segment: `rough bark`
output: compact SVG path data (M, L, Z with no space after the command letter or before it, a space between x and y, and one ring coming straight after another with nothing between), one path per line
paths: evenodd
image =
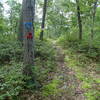
M24 55L24 67L23 71L25 75L30 76L32 75L32 67L34 64L34 27L33 29L34 25L34 0L23 0L23 13L22 11L23 19L23 41Z
M40 38L40 40L43 40L44 31L45 25L45 21L47 8L47 0L44 0L44 1L43 14L41 27Z
M78 21L79 33L79 39L82 40L82 22L80 9L79 0L76 0L77 8L77 15Z
M23 6L24 3L22 3L22 7L20 19L19 24L19 29L18 36L18 40L23 44L24 35L23 30L24 26L23 25L23 12L24 4ZM36 19L34 18L35 16L35 0L34 1L34 9L33 10L34 14L33 19ZM34 30L34 24L33 26L33 32ZM24 2L24 0L22 1Z

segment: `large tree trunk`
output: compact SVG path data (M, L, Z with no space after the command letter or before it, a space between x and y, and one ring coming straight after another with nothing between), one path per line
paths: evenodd
M23 30L24 26L23 28L23 12L24 4L23 6L24 3L22 3L22 7L20 19L19 26L18 32L19 30L18 35L18 40L23 44L24 35ZM34 13L33 20L35 16L35 0L34 1L34 10L33 11ZM33 34L34 32L34 24L33 26ZM22 1L24 2L24 0Z
M43 37L45 25L45 20L47 8L47 0L44 0L44 1L43 14L41 27L40 38L40 40L43 40Z
M24 54L24 67L23 71L25 75L30 76L32 76L32 67L34 64L34 28L33 30L34 24L34 11L35 13L34 8L34 0L23 0L23 13L22 11L23 19L23 40Z
M79 0L76 0L77 8L77 16L78 20L79 32L79 39L82 40L82 22L80 10Z

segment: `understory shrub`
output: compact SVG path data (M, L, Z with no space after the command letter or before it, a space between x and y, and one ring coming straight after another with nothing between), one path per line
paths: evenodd
M89 42L91 41L84 40L80 41L77 39L67 38L69 37L66 38L63 36L58 39L58 43L59 43L65 48L70 48L71 51L72 49L72 51L77 53L81 53L85 54L85 56L89 57L89 58L99 62L100 60L100 47L96 45L96 42L93 44L91 46Z
M13 41L6 38L7 40L4 39L0 40L1 41L0 48L0 100L8 99L13 100L22 100L20 99L24 97L20 97L26 92L24 91L29 91L29 93L36 90L37 89L32 87L35 86L37 86L39 88L43 87L44 83L47 82L48 76L48 75L54 71L56 67L55 62L55 51L52 46L47 40L43 41L35 40L35 61L35 66L32 67L33 73L35 76L36 81L35 83L31 82L28 84L26 84L24 80L28 80L31 78L23 76L22 71L23 73L23 51L22 47L19 42L15 39L14 43Z

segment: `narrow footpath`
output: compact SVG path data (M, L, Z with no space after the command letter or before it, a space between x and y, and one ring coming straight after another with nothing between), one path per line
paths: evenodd
M84 92L81 88L81 82L76 78L75 73L73 70L68 67L64 60L65 56L64 49L63 51L62 47L57 45L55 40L54 42L53 40L53 48L55 48L56 52L56 58L57 68L56 72L53 73L55 74L52 74L50 79L54 80L58 80L59 82L57 87L56 87L58 92L57 93L46 97L42 97L41 94L41 93L38 95L34 97L35 96L29 97L29 99L27 100L86 100L83 94L84 94Z
M57 95L56 97L56 95L49 100L85 100L85 98L83 94L84 94L83 90L81 88L81 82L76 78L75 73L72 69L69 69L69 68L65 62L64 60L65 56L64 51L61 46L57 46L55 41L54 43L53 41L53 45L56 50L57 54L56 59L58 67L54 77L55 78L57 79L62 82L61 83L59 86L59 90L62 92L58 94L60 95Z

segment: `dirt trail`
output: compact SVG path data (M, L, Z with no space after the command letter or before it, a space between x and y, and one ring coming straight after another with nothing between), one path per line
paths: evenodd
M75 73L72 69L69 69L64 61L65 56L64 51L61 47L56 45L56 42L53 42L53 47L55 48L56 52L56 56L57 68L57 72L56 70L55 75L52 75L52 78L55 79L59 80L61 82L57 88L59 91L59 93L54 95L50 95L50 96L44 98L40 96L38 96L34 98L34 96L27 100L86 100L83 94L83 91L81 89L81 82L76 78Z
M58 67L55 75L56 78L62 81L60 85L60 87L59 87L62 92L61 91L60 96L56 96L49 100L85 100L85 98L83 94L83 91L81 89L81 82L76 78L75 73L73 70L68 68L64 61L65 56L64 51L61 47L56 45L56 43L53 43L54 47L55 48L57 52L57 56L56 59Z

